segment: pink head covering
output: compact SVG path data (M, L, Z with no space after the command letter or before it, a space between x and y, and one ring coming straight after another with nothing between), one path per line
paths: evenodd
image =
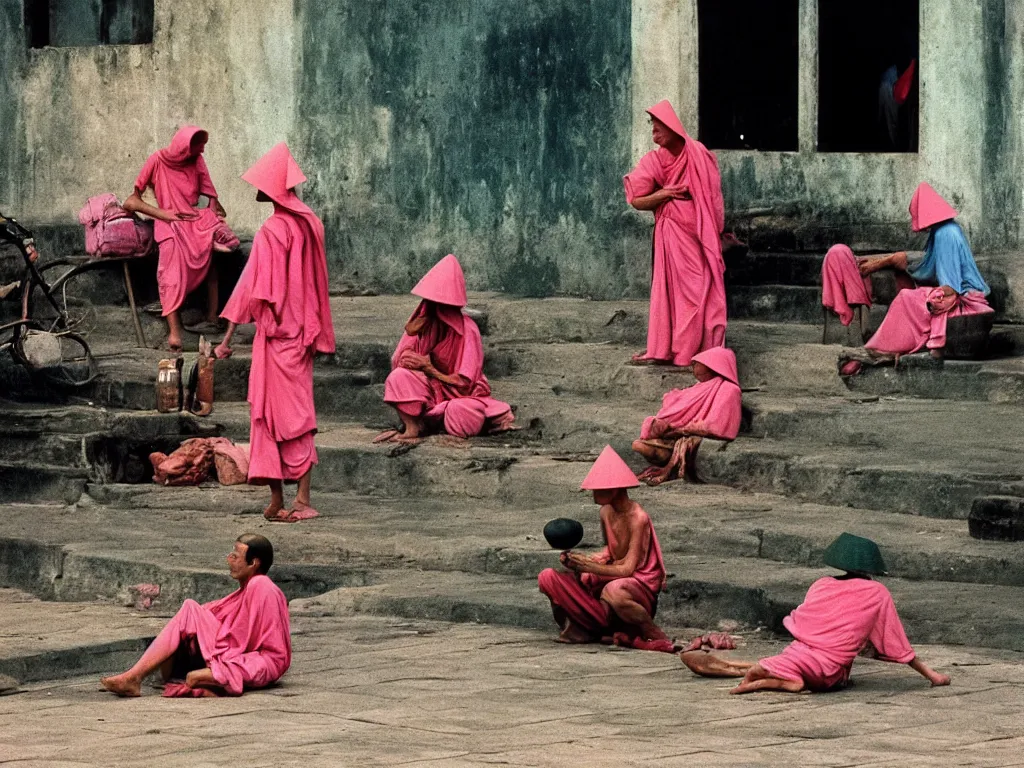
M579 488L583 490L610 490L636 487L640 485L640 481L628 466L609 444L607 445L597 459Z
M173 166L179 166L194 162L198 155L193 155L191 149L191 142L196 135L202 134L204 141L208 139L208 132L198 126L190 125L184 125L176 132L168 146L159 151L161 159L166 163Z
M456 307L464 307L467 303L466 287L463 271L457 258L453 254L448 254L425 274L411 291L412 294L436 303Z
M726 347L718 346L703 351L693 356L692 361L701 363L718 375L739 386L737 371L737 364L734 352Z
M255 163L241 178L264 193L275 202L288 209L295 210L294 204L298 202L302 209L307 207L298 200L293 188L307 179L297 164L284 141L274 146Z
M685 140L690 139L682 125L674 109L668 100L663 100L646 110L649 115L663 123L665 125L677 135Z
M910 61L908 68L905 71L898 79L893 87L893 97L897 105L903 105L909 96L910 91L916 66L916 59Z
M912 230L918 232L928 228L938 223L952 219L957 216L957 211L947 202L926 182L921 182L913 194L909 207L911 218Z

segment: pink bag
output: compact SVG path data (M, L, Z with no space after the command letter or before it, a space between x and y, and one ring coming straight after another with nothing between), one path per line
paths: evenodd
M79 222L85 226L85 247L88 254L95 256L144 256L152 247L154 237L152 221L143 221L125 211L117 197L110 192L89 198L79 213Z

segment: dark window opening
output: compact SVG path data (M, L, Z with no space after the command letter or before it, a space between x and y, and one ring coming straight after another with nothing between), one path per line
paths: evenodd
M835 2L819 3L819 107L818 150L826 152L917 152L918 145L919 0L861 0L857 3Z
M29 45L33 48L79 46L142 44L153 42L154 0L24 0L24 21Z
M698 0L699 48L699 139L710 148L792 151L797 150L798 82L798 0Z

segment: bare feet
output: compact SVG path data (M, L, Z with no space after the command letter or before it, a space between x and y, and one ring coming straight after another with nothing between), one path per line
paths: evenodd
M567 621L566 625L557 638L557 642L569 644L581 644L593 642L593 637L574 625L571 621Z
M938 687L950 685L951 681L950 676L940 673L934 673L934 676L929 676L929 679L933 687Z
M301 520L310 519L319 516L319 512L308 503L300 501L297 498L293 503L289 511L286 522L296 522Z
M101 678L100 682L104 689L121 697L139 697L141 694L141 680L132 676L126 672L119 675Z
M271 502L271 504L266 507L263 513L266 520L276 520L284 510L283 503Z

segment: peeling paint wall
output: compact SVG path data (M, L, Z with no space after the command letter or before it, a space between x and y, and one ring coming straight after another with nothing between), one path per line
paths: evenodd
M639 293L646 282L643 263L626 263L646 236L640 227L619 225L625 208L620 181L629 157L630 7L619 0L473 0L409 0L391 3L365 3L358 0L304 0L299 3L303 56L298 102L300 147L313 162L308 198L325 219L331 247L346 275L362 283L401 290L409 288L439 257L452 250L460 257L472 287L545 295L555 291L602 296L620 295L624 283Z

